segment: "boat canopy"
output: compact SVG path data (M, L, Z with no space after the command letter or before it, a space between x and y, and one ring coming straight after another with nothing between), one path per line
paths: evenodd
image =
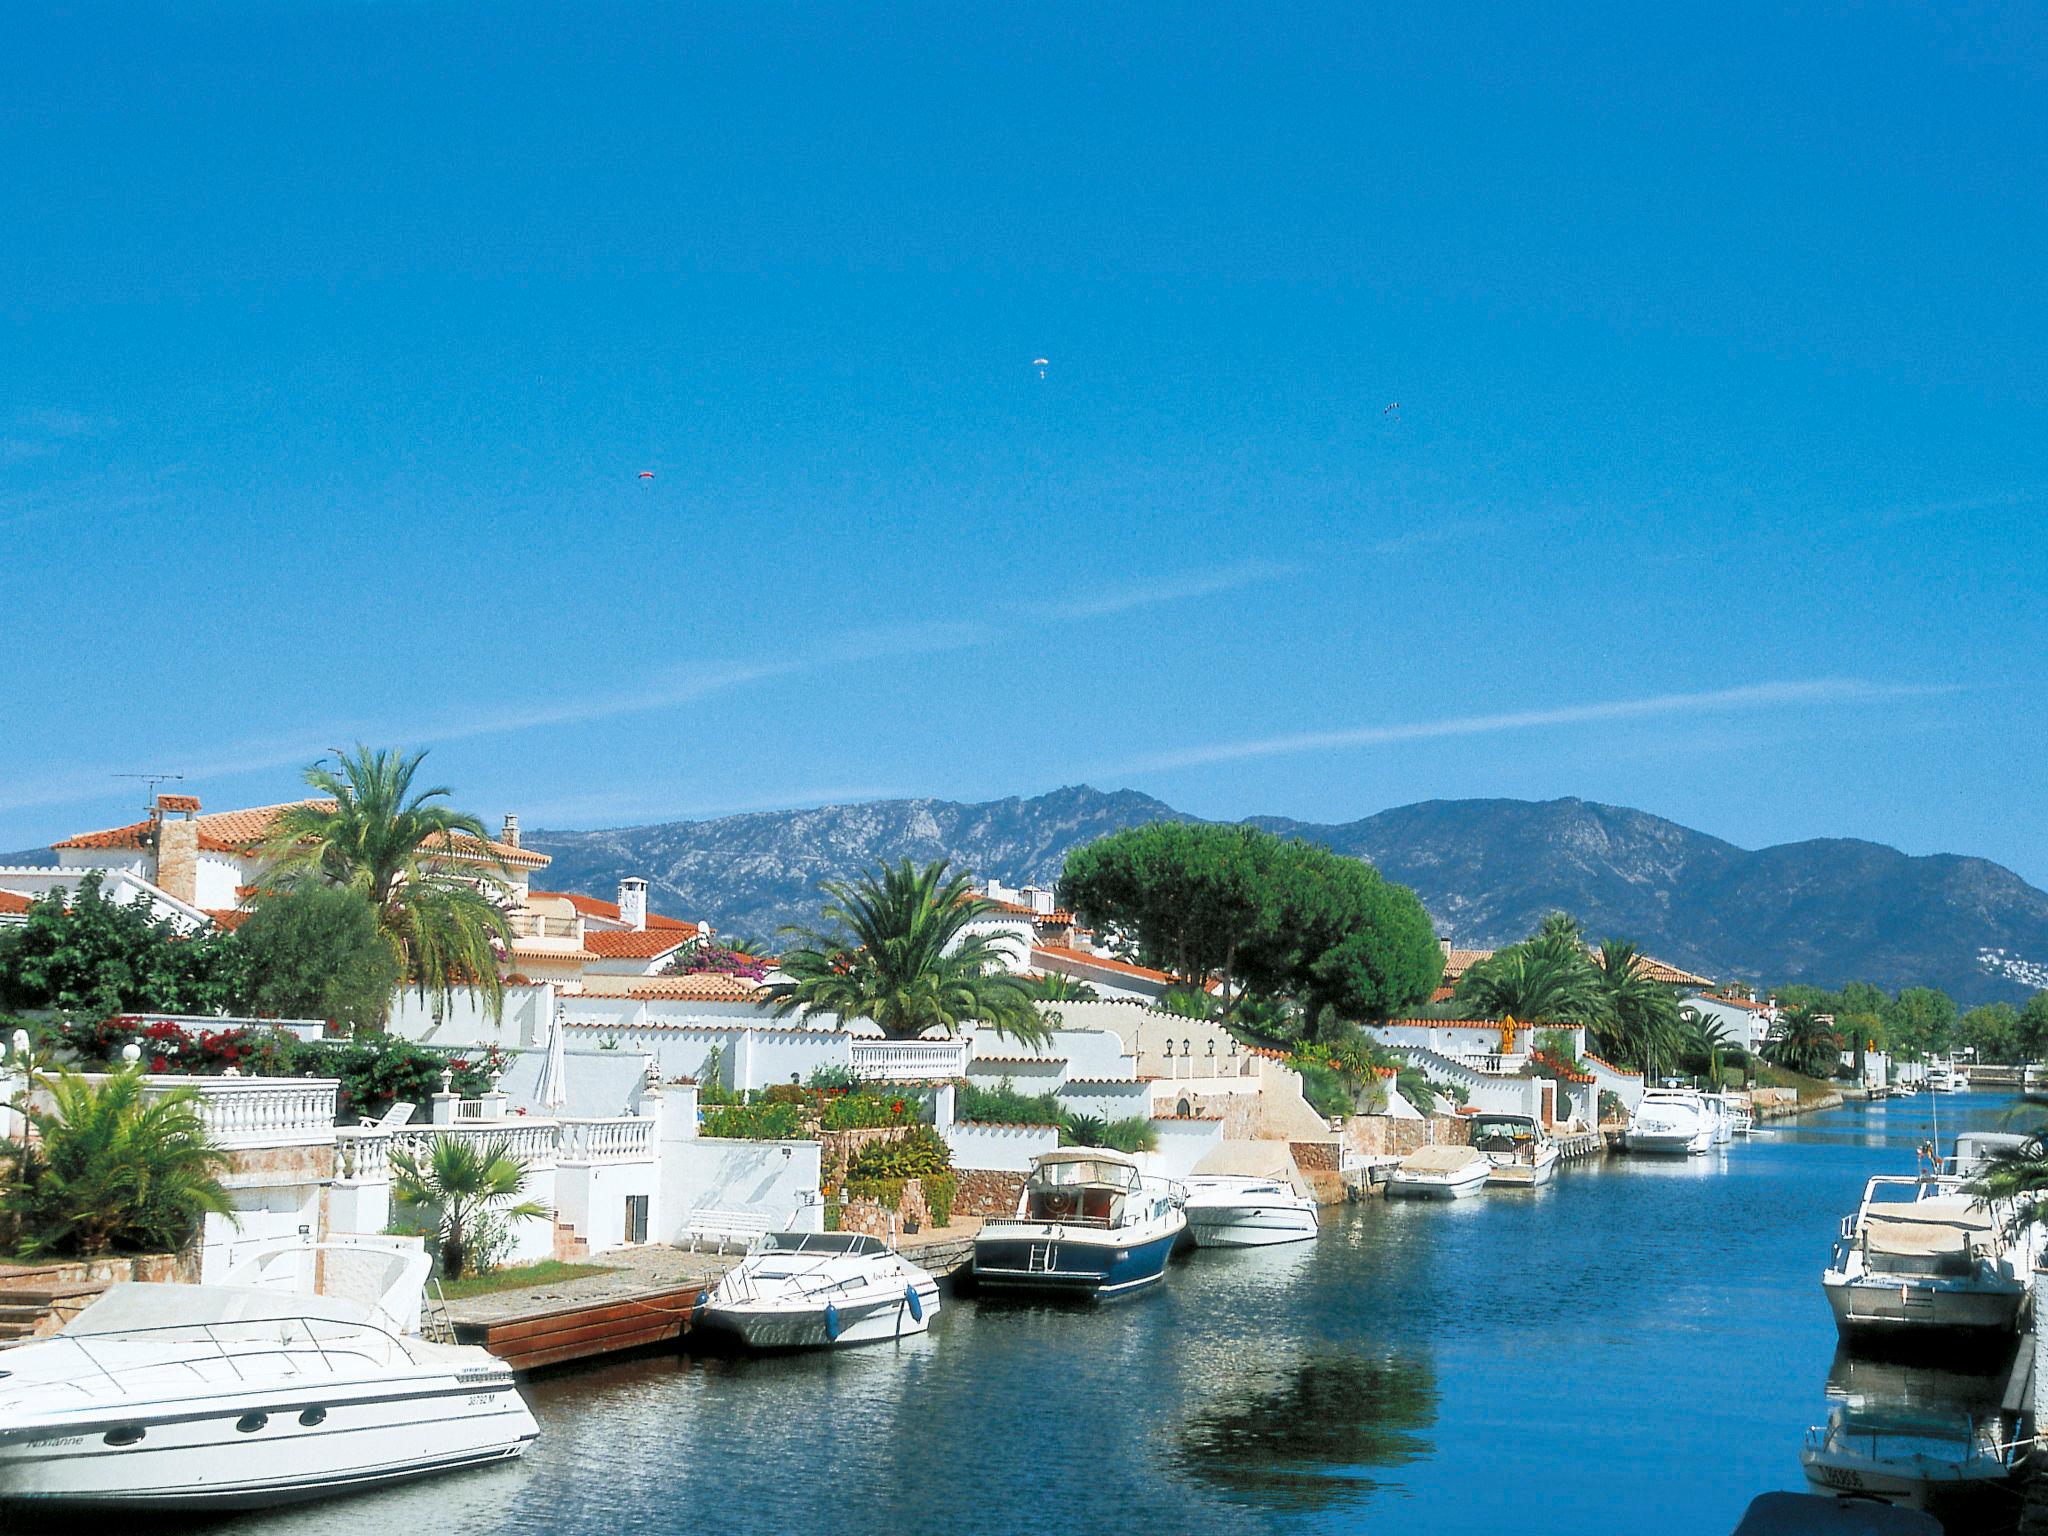
M1449 1173L1465 1168L1481 1155L1470 1146L1427 1146L1419 1149L1407 1156L1400 1165L1405 1171Z
M369 1308L344 1298L281 1289L121 1281L113 1285L60 1331L66 1337L86 1337L177 1328L220 1328L243 1324L268 1324L310 1321L348 1328L382 1330Z
M1972 1245L1981 1250L1996 1247L1997 1225L1991 1213L1965 1197L1940 1197L1905 1203L1872 1204L1864 1212L1861 1229L1872 1251L1901 1256L1929 1256L1964 1252Z
M1122 1155L1103 1149L1074 1148L1035 1158L1029 1183L1042 1187L1097 1186L1122 1191L1136 1190L1140 1183L1140 1173L1135 1163Z

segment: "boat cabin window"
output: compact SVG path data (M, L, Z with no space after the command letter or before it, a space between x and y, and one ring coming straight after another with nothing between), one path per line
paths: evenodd
M856 1255L877 1254L886 1251L881 1241L871 1235L841 1232L781 1232L768 1234L763 1238L758 1251L774 1253L801 1253L807 1255Z
M1128 1191L1137 1187L1139 1180L1137 1169L1126 1163L1086 1158L1042 1162L1034 1169L1029 1181L1033 1186L1050 1187L1100 1185L1116 1191Z
M1061 1187L1033 1187L1028 1191L1027 1212L1031 1219L1047 1221L1066 1221L1079 1220L1109 1223L1113 1221L1119 1196L1111 1190L1098 1187Z

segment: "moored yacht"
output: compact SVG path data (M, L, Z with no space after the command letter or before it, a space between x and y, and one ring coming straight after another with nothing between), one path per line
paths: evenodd
M703 1326L731 1332L752 1348L825 1348L893 1340L925 1332L940 1306L938 1283L932 1276L870 1235L838 1232L780 1232L763 1236L739 1266L722 1277L707 1299L700 1319Z
M1967 1092L1970 1088L1969 1076L1951 1059L1931 1061L1927 1068L1925 1078L1926 1086L1930 1092L1944 1093Z
M1984 1502L2011 1481L2021 1458L2006 1416L1909 1405L1844 1403L1831 1409L1826 1423L1809 1431L1800 1459L1808 1480L1817 1490L1880 1500L1906 1508L1934 1512L1953 1522L1969 1510L1985 1515Z
M1279 1177L1232 1175L1193 1175L1184 1180L1184 1208L1188 1232L1197 1246L1212 1247L1266 1246L1316 1238L1318 1231L1318 1206L1314 1200Z
M538 1431L507 1366L479 1348L431 1342L405 1333L431 1261L418 1248L372 1256L381 1273L353 1299L264 1286L116 1283L54 1336L0 1355L0 1506L164 1510L259 1507L328 1495L520 1456ZM332 1267L363 1258L363 1245L318 1245L348 1250Z
M1700 1092L1684 1088L1655 1088L1647 1091L1631 1116L1623 1139L1628 1152L1683 1156L1708 1151L1715 1143L1715 1116Z
M1982 1204L1953 1177L1878 1176L1869 1181L1856 1213L1846 1218L1822 1281L1840 1334L1846 1341L1859 1336L1932 1339L1947 1336L1988 1340L2010 1334L2018 1325L2030 1293L2032 1271L2041 1248L2041 1227L2031 1224L2009 1235L2005 1203Z
M1534 1117L1517 1114L1480 1113L1471 1121L1471 1144L1490 1164L1485 1183L1495 1187L1536 1187L1551 1180L1561 1157L1554 1138Z
M971 1271L978 1286L998 1290L1110 1297L1149 1287L1163 1278L1168 1256L1188 1222L1173 1188L1165 1181L1143 1176L1133 1156L1109 1149L1073 1147L1035 1156L1014 1217L988 1219L975 1238Z
M1494 1168L1485 1153L1469 1145L1438 1145L1421 1148L1405 1157L1389 1174L1386 1191L1390 1197L1454 1200L1478 1194L1485 1186Z

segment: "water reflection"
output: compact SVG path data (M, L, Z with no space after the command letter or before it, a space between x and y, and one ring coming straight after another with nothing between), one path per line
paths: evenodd
M1433 1362L1414 1354L1314 1353L1285 1368L1258 1373L1190 1416L1178 1435L1177 1456L1188 1475L1211 1486L1273 1507L1299 1511L1323 1509L1370 1495L1381 1483L1361 1469L1401 1466L1430 1454L1431 1442L1420 1432L1434 1425L1439 1400Z

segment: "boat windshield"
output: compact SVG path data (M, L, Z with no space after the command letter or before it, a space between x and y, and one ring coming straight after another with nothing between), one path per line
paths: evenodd
M880 1240L871 1235L841 1232L780 1232L766 1235L757 1251L767 1253L819 1255L870 1255L884 1253L886 1249Z
M90 1337L180 1328L205 1329L216 1339L234 1339L242 1336L276 1338L279 1324L306 1322L329 1325L318 1331L329 1335L356 1330L380 1331L366 1308L343 1298L267 1288L125 1282L114 1284L60 1331L66 1337Z
M1534 1123L1524 1118L1481 1115L1474 1120L1471 1130L1471 1145L1482 1150L1497 1151L1510 1150L1533 1143L1536 1139Z

